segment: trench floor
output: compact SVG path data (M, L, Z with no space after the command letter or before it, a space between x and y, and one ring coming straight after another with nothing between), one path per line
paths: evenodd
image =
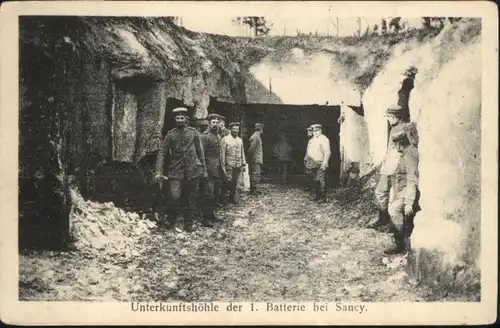
M121 261L110 261L109 257L94 257L75 252L63 253L45 252L20 256L20 300L68 300L171 301L177 300L190 301L348 301L382 302L393 301L425 301L425 293L415 286L407 274L404 263L406 259L400 256L385 256L382 250L391 244L391 235L360 227L358 223L359 215L355 210L343 209L332 196L327 204L317 204L307 199L309 193L298 188L265 184L260 187L263 194L259 196L241 195L239 204L219 209L217 215L225 220L212 229L197 226L194 233L155 230L143 238L134 250L135 256Z

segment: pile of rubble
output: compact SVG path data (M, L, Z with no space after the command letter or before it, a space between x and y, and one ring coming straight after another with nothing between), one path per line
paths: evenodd
M152 229L156 226L155 222L140 217L138 213L126 212L116 207L112 203L98 203L83 199L81 195L76 191L72 191L72 196L73 206L71 214L71 235L77 249L101 254L102 255L125 254L135 256L139 255L137 247L139 240L149 235Z

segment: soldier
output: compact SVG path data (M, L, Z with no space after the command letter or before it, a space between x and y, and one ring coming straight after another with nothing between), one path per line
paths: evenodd
M157 182L161 180L165 171L168 179L168 192L171 203L168 209L167 221L165 225L166 229L172 229L175 225L179 211L181 197L184 201L184 230L191 233L193 229L193 222L192 218L194 213L198 180L200 176L208 177L205 162L205 158L199 135L195 128L187 126L187 108L177 108L172 111L175 115L176 127L168 131L159 150L156 163L155 176L154 178ZM164 161L167 155L168 161Z
M260 182L261 166L263 163L263 149L261 136L263 132L264 124L260 123L256 123L254 129L254 134L249 138L248 159L249 168L250 188L250 193L253 195L257 195L262 194L257 190L257 186Z
M215 114L211 114L208 116L209 128L200 136L204 152L207 169L208 177L200 180L201 205L203 217L202 225L209 227L213 227L213 222L220 221L214 214L214 211L216 203L216 192L220 187L223 177L225 177L225 170L222 165L221 146L221 138L218 133L219 127L219 115Z
M372 228L376 229L385 230L390 227L390 218L388 212L388 205L391 186L390 176L394 174L400 158L396 145L389 137L389 140L386 154L381 166L379 182L376 187L375 192L378 208L378 217L376 220L369 223L368 228ZM402 119L402 107L396 104L397 105L390 105L386 111L386 118L389 123L391 130L404 123Z
M308 139L312 138L313 134L313 130L312 126L310 126L306 129L307 133Z
M319 124L312 125L313 135L309 141L306 153L304 160L304 164L306 168L306 172L310 175L315 183L316 195L309 199L322 203L326 203L326 182L325 175L331 153L329 139L322 134L322 126Z
M199 126L199 133L201 134L208 130L209 126L209 123L207 119L204 119L200 121Z
M224 116L219 115L219 133L222 138L226 137L224 136L230 135L230 130L228 130L225 126L225 122L226 120Z
M237 204L236 197L236 189L240 173L244 172L246 164L243 143L241 139L238 135L239 131L239 123L231 123L230 128L231 134L223 138L221 144L222 162L225 168L226 174L226 184L224 194L229 189L229 201L234 204Z
M416 212L420 209L418 205L419 198L418 181L418 151L417 147L418 141L416 126L414 123L405 123L392 129L391 134L391 141L396 144L396 148L400 157L394 174L390 176L391 183L394 189L394 197L389 207L389 211L391 220L391 229L393 233L395 244L383 252L386 254L395 254L405 252L409 247L409 237L413 228L413 219Z

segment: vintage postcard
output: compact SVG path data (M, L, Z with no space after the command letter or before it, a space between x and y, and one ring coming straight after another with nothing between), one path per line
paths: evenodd
M1 8L1 142L0 319L7 324L28 325L78 324L219 325L483 324L495 322L497 305L498 23L495 3L472 1L295 2L117 1L4 2Z

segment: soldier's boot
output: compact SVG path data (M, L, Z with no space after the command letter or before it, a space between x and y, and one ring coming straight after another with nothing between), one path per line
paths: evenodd
M229 202L233 204L238 204L238 202L236 200L236 193L231 191L229 198Z
M309 199L316 202L317 200L318 202L321 198L321 194L319 182L316 182L315 189L315 195L311 196Z
M213 212L213 208L209 203L210 200L205 200L205 203L202 210L203 217L202 221L202 225L206 227L212 228L213 226L212 220Z
M316 201L317 203L322 204L327 202L326 198L325 191L320 189L320 193L319 191L318 199Z
M384 253L388 255L401 254L405 252L406 250L405 245L406 247L406 240L404 230L399 230L395 229L394 234L394 239L395 243L390 247L388 249L384 250Z
M189 233L193 231L194 230L193 225L192 212L191 210L187 210L184 214L184 231Z
M375 229L380 230L386 230L388 226L390 223L390 217L388 211L379 209L378 214L378 216L375 221L371 222L367 225L367 228Z

